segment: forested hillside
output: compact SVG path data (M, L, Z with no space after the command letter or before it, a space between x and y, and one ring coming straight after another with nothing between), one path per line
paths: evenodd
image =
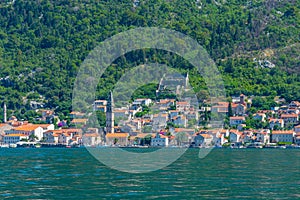
M141 0L134 5L132 0L71 0L43 0L33 1L7 0L0 3L0 92L1 102L5 101L9 110L19 117L28 118L31 114L29 102L33 100L44 103L47 108L55 108L58 113L62 113L66 115L71 108L72 86L80 65L90 51L102 41L115 34L135 27L144 26L163 27L179 31L188 35L199 42L216 62L223 76L228 95L236 95L242 93L259 96L282 96L288 101L293 100L300 100L300 66L299 62L300 48L300 0L285 1L269 0L229 0L225 1L203 0ZM191 81L200 99L205 99L208 95L202 78L182 59L163 51L147 50L143 50L130 53L116 61L107 71L99 83L98 98L105 98L108 92L126 69L148 61L170 64L184 72L190 71ZM147 87L145 93L153 91L153 87Z

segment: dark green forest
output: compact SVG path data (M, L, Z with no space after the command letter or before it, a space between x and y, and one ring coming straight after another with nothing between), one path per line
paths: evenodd
M184 33L196 40L205 48L222 73L228 97L242 93L259 97L266 96L271 99L277 96L285 98L287 102L294 100L300 100L300 67L299 63L300 47L300 0L283 1L269 0L228 0L221 3L210 0L141 0L134 6L132 0L39 0L35 1L7 0L0 2L0 102L6 102L9 112L21 118L27 118L34 114L30 110L30 101L43 102L46 108L55 109L57 113L67 116L71 109L72 89L77 72L81 64L89 53L102 41L120 32L138 27L163 27ZM191 84L194 88L200 100L205 100L208 96L205 83L199 74L184 60L167 52L148 49L128 53L114 62L107 70L99 82L96 97L103 99L126 70L145 62L154 62L167 64L176 68L183 73L189 72ZM156 85L152 84L137 92L135 97L152 96ZM259 60L272 62L276 67L259 64Z

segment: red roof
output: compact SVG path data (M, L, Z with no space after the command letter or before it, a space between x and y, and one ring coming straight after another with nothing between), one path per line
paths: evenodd
M230 120L245 120L245 117L241 116L233 116L235 117L230 117Z
M272 134L294 134L294 131L292 130L288 130L284 131L281 130L277 131L273 131Z
M299 116L296 114L283 114L282 113L281 118L296 118Z

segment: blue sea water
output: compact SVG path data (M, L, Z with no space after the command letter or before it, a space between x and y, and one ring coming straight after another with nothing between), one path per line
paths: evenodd
M114 170L102 164L88 153L84 148L74 149L18 149L0 149L0 199L162 199L283 199L300 199L300 149L215 149L203 159L198 159L198 149L190 149L177 161L165 168L150 173L134 174Z

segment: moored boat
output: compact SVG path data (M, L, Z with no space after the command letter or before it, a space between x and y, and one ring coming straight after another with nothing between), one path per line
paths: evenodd
M12 143L8 145L10 146L8 147L12 148L16 148L17 146L17 144Z
M0 144L0 148L9 148L9 145L7 144L2 144L1 146Z

